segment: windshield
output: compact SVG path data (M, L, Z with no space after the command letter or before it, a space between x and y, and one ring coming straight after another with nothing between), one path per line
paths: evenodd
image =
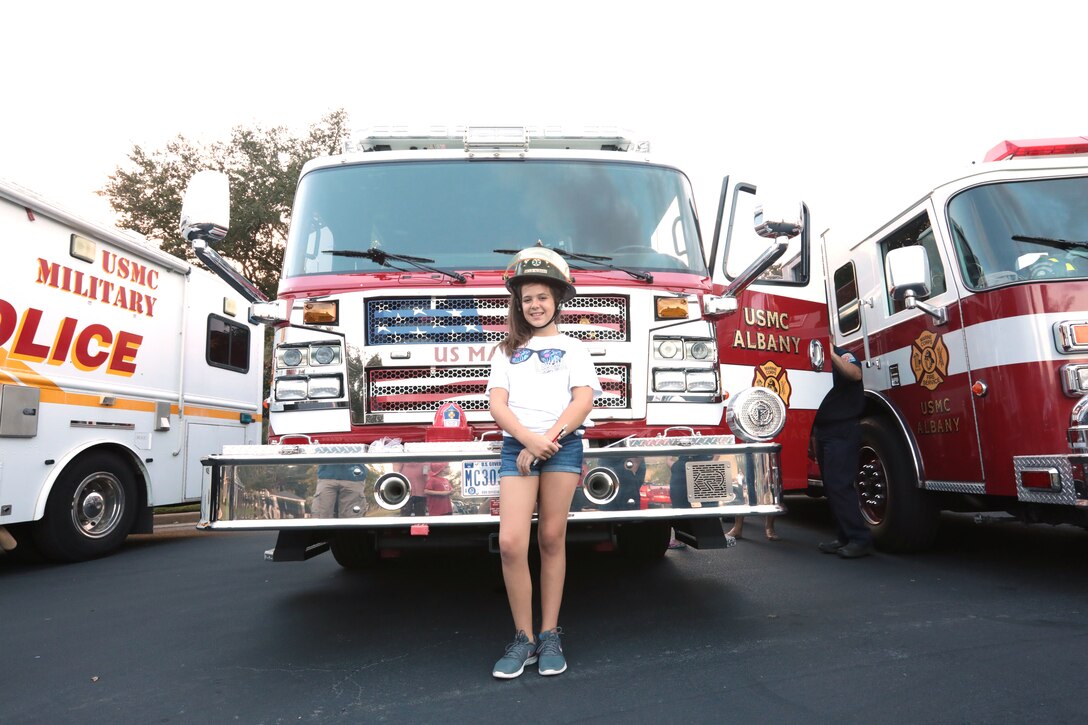
M572 253L607 257L614 266L645 270L681 270L707 276L688 180L677 170L640 164L578 161L482 161L452 160L372 163L321 169L308 173L299 184L285 258L283 276L380 271L384 268L373 259L345 253L377 248L389 255L408 255L433 261L433 267L449 270L504 270L512 255L493 250L518 250L538 243ZM568 259L574 269L601 269L599 265ZM394 262L397 267L410 270L413 266Z
M1088 277L1088 206L1088 177L1061 178L998 183L978 187L962 192L949 202L948 211L956 253L965 282L971 289L982 289L1027 280L1052 278L1063 279Z

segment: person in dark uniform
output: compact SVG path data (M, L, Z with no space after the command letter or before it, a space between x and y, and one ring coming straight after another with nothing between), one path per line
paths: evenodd
M858 495L855 487L861 443L860 418L865 406L861 364L855 356L845 349L832 345L830 355L834 384L821 403L814 420L814 435L817 459L823 478L824 487L837 528L837 539L817 545L821 552L838 554L841 558L860 558L871 554L873 546L871 534L861 514Z

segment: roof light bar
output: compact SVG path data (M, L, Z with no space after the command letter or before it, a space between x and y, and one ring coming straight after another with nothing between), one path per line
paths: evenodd
M1088 137L1076 137L1003 141L988 151L984 158L985 162L1004 160L1020 157L1083 154L1088 153Z
M473 126L465 129L464 138L464 145L465 151L470 153L484 151L527 151L529 146L529 132L525 127L479 127Z
M344 143L344 153L379 151L399 151L425 149L463 149L469 152L490 151L524 151L528 149L565 149L649 152L649 143L633 141L631 132L617 126L513 126L406 125L402 126L372 126L361 129Z

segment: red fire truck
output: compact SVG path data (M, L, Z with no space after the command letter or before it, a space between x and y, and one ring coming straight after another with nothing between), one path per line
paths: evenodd
M777 435L807 440L807 430L786 424L786 405L811 412L822 395L796 383L824 363L810 348L827 335L822 276L807 262L810 246L803 204L780 216L761 206L752 184L724 182L713 242L705 246L686 175L613 128L373 128L352 141L343 154L309 161L300 176L277 300L267 301L211 249L226 232L227 181L207 171L192 180L183 210L182 231L203 260L253 302L250 317L276 328L268 446L232 446L207 459L201 526L219 530L278 529L272 560L302 560L329 548L344 567L366 566L384 552L470 541L493 543L497 528L499 431L490 417L484 388L495 345L504 337L507 300L502 274L515 252L538 243L565 257L575 274L578 296L564 307L559 328L587 343L603 388L583 440L586 468L571 511L570 537L614 545L638 557L664 554L671 532L694 547L724 547L722 515L781 513L782 463ZM430 515L419 499L426 470L442 471L452 489L452 515ZM332 510L314 504L335 486L362 493ZM640 486L668 487L668 504L641 508ZM807 482L803 443L785 467Z
M934 541L940 510L1006 512L1028 522L1087 524L1088 498L1086 483L1088 412L1088 138L1001 142L966 173L933 189L861 242L826 247L831 319L836 341L863 359L868 405L863 422L864 439L858 484L864 513L880 546L895 550L921 549Z

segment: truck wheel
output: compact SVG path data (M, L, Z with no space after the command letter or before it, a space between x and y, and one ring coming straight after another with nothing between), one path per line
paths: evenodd
M36 524L34 531L35 543L44 555L55 561L81 561L102 556L111 552L119 546L131 530L136 514L137 500L135 478L131 468L115 456L100 451L76 459L58 478L48 498L44 518Z
M666 522L648 522L626 523L616 528L616 540L619 551L624 557L632 561L643 563L650 563L662 559L667 550L671 537L671 526Z
M857 484L862 514L872 531L876 545L883 550L901 552L919 551L931 547L936 537L940 514L929 494L918 487L905 445L882 421L867 419L861 422L862 437Z
M334 558L341 567L351 570L355 570L372 568L378 562L378 552L371 535L365 532L353 531L333 531L330 541L330 547Z

